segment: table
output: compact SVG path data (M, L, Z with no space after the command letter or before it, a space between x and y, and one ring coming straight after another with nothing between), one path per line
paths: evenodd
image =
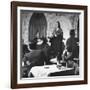
M56 64L54 65L48 65L40 66L36 66L32 67L32 68L29 73L28 75L30 78L31 73L34 77L38 78L45 77L49 77L51 73L51 76L53 76L53 74L58 73L60 74L60 72L64 72L65 72L73 70L73 68L69 68L62 66L59 68L58 69ZM65 74L66 73L64 73L64 74ZM62 73L62 75L63 75L63 74Z

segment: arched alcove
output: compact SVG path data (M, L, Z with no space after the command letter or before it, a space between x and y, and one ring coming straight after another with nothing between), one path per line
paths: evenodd
M46 37L47 23L45 15L42 13L33 13L29 22L29 41L30 41L37 37L39 38Z

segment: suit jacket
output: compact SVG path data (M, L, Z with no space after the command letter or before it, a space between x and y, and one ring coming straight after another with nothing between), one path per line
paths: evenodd
M24 61L28 61L27 60L31 63L29 64L35 66L42 65L44 64L44 58L45 60L44 56L45 57L43 52L41 51L43 50L32 50L31 52L27 53L26 54L24 58Z

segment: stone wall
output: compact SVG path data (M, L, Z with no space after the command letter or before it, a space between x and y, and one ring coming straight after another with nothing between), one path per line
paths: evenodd
M59 21L61 25L61 29L62 28L64 35L65 40L66 38L65 43L68 37L69 39L69 33L70 29L75 29L77 32L77 23L79 18L79 14L70 14L62 13L64 14L60 13L44 13L45 16L47 21L47 36L51 36L54 29L55 29L55 25L56 21ZM21 14L21 25L22 35L22 39L23 39L25 44L28 44L29 40L28 38L29 36L29 22L31 17L33 13L34 12L24 12L22 13Z

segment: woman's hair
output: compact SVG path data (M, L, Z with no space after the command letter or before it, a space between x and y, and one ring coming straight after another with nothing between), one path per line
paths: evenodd
M58 28L61 28L61 26L59 21L57 21L58 25Z

